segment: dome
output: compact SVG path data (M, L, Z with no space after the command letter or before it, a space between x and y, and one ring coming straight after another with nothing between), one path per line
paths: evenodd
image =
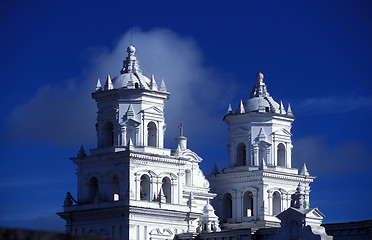
M270 111L270 105L268 101L265 98L261 97L255 97L247 100L244 104L245 112L266 112Z
M128 83L128 81L132 80L134 85L137 83L138 83L138 87L141 87L147 89L150 84L150 79L145 76L141 74L136 74L136 75L132 73L124 73L112 79L113 87L114 89L125 88L127 87Z
M203 212L205 213L210 211L214 211L214 209L212 205L208 203L209 204L206 204L203 208Z

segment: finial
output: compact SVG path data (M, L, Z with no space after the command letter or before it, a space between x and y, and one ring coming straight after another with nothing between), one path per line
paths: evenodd
M263 82L264 77L263 73L259 72L256 76L257 81L259 82Z
M77 155L79 158L83 158L87 156L87 155L83 146L82 144L81 147Z
M132 44L127 48L127 52L129 56L133 56L135 54L136 50L136 49Z
M153 90L157 91L158 89L158 88L154 75L152 74L151 76L150 89Z
M300 175L307 176L309 176L310 175L308 169L307 171L307 167L305 163L304 162L303 167L301 171Z
M280 113L281 114L286 114L282 101L280 103L280 109L279 107Z
M244 114L245 112L244 106L242 102L242 100L241 100L238 108L235 113L236 114Z
M215 163L213 168L211 172L211 175L215 175L220 173L218 169L217 164Z
M162 80L159 91L163 92L167 92L167 89L163 78Z
M107 90L112 90L113 88L113 86L110 75L108 75L107 78L105 86L106 91Z
M293 116L293 113L292 112L290 103L289 102L288 107L287 114L291 116Z
M180 136L184 136L183 135L184 126L183 123L179 123L181 124L177 127L180 129Z
M99 78L98 78L96 86L96 92L99 91L103 90L102 89L101 83Z
M232 108L230 103L228 107L227 114L225 115L229 115L232 114Z

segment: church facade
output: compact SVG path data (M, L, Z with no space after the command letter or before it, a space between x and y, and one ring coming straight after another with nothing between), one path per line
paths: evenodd
M77 156L71 159L77 167L77 197L68 193L64 202L64 211L57 214L66 221L66 232L73 235L100 236L113 239L149 240L172 239L251 239L255 234L255 239L296 239L300 237L307 239L331 239L320 225L324 216L317 208L310 208L309 198L310 184L314 179L304 165L301 171L292 167L292 150L291 131L292 123L295 119L289 105L286 111L282 103L278 103L269 95L262 72L257 74L257 79L249 99L241 102L234 112L230 105L224 118L229 130L228 150L229 154L229 167L219 171L216 165L210 175L205 176L199 166L202 159L194 152L187 148L187 139L183 134L183 126L180 124L180 135L176 138L177 149L164 149L164 134L166 130L164 107L170 96L163 80L159 86L153 75L149 78L143 75L135 54L136 50L134 46L130 45L119 76L112 79L109 75L104 84L98 79L95 92L91 94L97 105L97 148L91 149L89 156L82 146Z

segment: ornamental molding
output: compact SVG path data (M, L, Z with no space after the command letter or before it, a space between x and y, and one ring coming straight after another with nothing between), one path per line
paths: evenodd
M158 165L162 165L159 163L170 165L181 166L186 164L187 162L188 161L178 158L172 158L157 156L146 155L142 154L136 153L131 152L129 155L130 159L130 162L134 164L148 165L151 164L158 163Z

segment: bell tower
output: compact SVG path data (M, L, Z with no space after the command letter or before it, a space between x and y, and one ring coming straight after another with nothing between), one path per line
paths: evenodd
M91 150L88 155L82 146L77 156L70 159L77 165L77 196L68 193L64 202L64 212L57 213L66 221L66 232L70 234L101 236L112 239L134 240L145 239L156 239L171 240L175 238L176 234L187 232L192 234L196 232L197 228L202 231L218 231L218 219L213 212L213 207L207 203L216 195L209 192L209 184L198 164L203 160L195 153L187 148L187 139L183 134L183 125L181 125L181 134L176 139L176 149L164 149L164 133L166 129L164 114L164 105L170 95L166 88L164 81L158 86L153 75L150 79L143 75L135 55L136 49L132 44L127 49L128 54L124 62L119 76L112 79L109 75L104 85L98 79L95 91L91 94L97 105L97 148ZM200 228L201 223L206 224L208 228Z
M131 141L134 146L148 146L152 147L163 148L164 144L164 135L166 128L164 116L164 105L169 96L163 80L159 88L156 82L155 78L152 74L151 80L142 74L138 61L135 55L136 48L131 44L127 49L128 55L124 61L122 70L120 75L112 79L109 74L103 88L98 78L96 89L92 96L97 102L98 111L96 127L97 133L97 146L100 152L119 149L125 146Z
M212 203L222 221L222 228L228 229L249 227L254 228L277 226L279 222L276 215L290 207L291 197L300 182L309 196L310 189L309 184L314 178L310 177L305 166L303 172L299 174L298 169L292 168L291 159L292 146L291 135L292 122L295 120L290 105L286 111L281 101L279 105L270 95L264 82L264 75L260 72L256 75L257 81L254 85L249 100L241 101L234 113L230 105L224 119L228 126L229 134L228 144L229 158L229 166L220 173L216 166L209 177L212 191L218 194Z

